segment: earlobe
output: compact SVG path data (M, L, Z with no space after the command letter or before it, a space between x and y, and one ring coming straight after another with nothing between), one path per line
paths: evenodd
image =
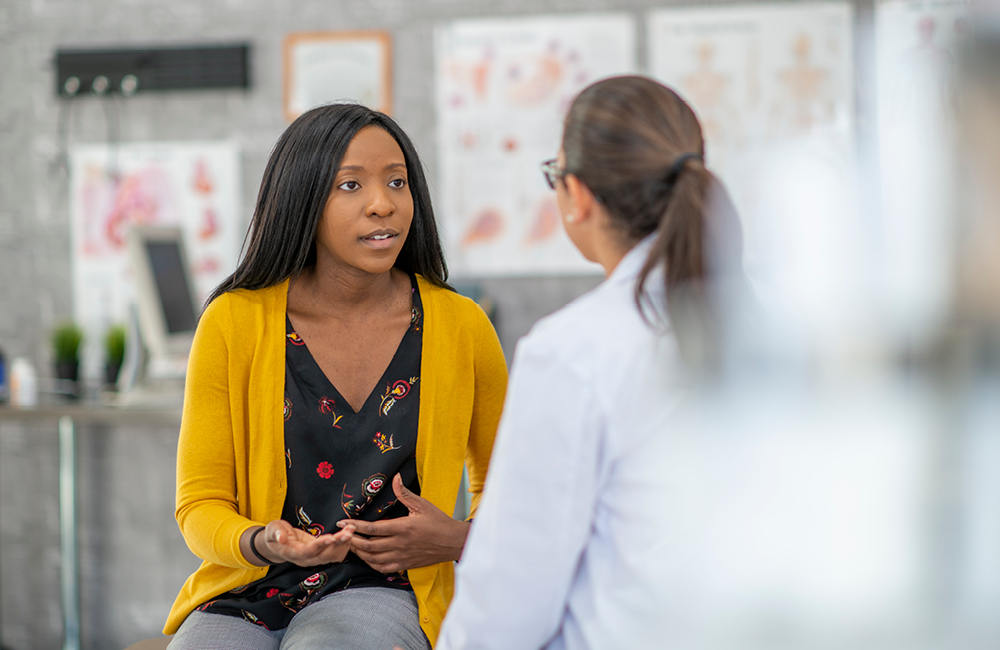
M570 211L566 217L566 221L570 223L582 222L587 220L592 210L593 202L593 196L589 189L574 175L568 174L564 177L570 202Z

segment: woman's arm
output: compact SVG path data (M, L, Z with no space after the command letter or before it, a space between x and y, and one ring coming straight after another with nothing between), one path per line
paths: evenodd
M245 568L254 566L241 551L239 541L244 531L255 523L239 513L237 500L234 434L230 411L230 391L239 389L229 385L231 347L229 341L232 326L225 296L209 304L199 321L188 362L183 413L177 455L176 519L187 544L193 553L201 558L220 565Z
M476 320L478 342L476 347L474 401L466 459L469 481L469 491L472 495L469 520L475 516L481 497L506 394L508 377L507 368L502 348L494 328L486 315L481 309L477 309Z

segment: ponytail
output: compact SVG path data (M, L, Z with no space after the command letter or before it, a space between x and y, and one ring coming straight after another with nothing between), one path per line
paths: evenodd
M656 230L650 250L638 276L634 292L635 302L643 317L650 325L654 324L646 295L647 284L654 272L662 271L662 290L666 297L666 315L686 357L702 367L718 352L722 325L716 300L718 296L713 292L733 269L740 266L742 239L737 215L725 189L715 176L702 165L687 165L675 181L667 206Z

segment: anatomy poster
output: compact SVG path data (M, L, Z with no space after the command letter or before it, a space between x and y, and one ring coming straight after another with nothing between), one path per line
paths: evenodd
M126 249L126 235L129 224L181 226L197 299L201 304L213 288L235 269L242 226L239 216L239 152L236 144L228 142L181 142L77 146L71 153L71 210L74 316L85 328L87 347L84 352L85 365L99 355L103 333L110 324L125 322L131 297L130 271Z
M811 157L848 174L854 160L854 88L852 28L853 10L845 1L667 9L652 11L648 21L648 63L651 74L676 90L692 104L704 127L707 165L719 175L730 192L744 223L746 267L753 277L756 265L765 264L774 247L768 232L782 229L769 221L771 209L765 192L777 181L774 161Z
M894 306L909 324L932 324L946 312L952 264L947 254L953 201L947 194L951 185L951 131L956 43L970 26L964 13L972 9L973 2L954 0L880 2L876 8L876 40L879 119L879 155L882 185L882 212L887 238L894 243L884 260Z
M614 14L459 21L440 27L437 33L437 102L440 179L438 204L451 267L461 275L511 275L595 273L600 269L582 258L563 233L553 191L547 185L538 167L543 160L555 157L559 146L563 119L571 101L581 89L600 78L635 71L635 26L632 17Z

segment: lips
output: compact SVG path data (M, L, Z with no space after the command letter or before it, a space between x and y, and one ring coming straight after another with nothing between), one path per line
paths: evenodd
M393 246L396 238L400 235L395 230L382 230L374 231L360 238L369 247L377 249L385 249Z
M383 241L399 235L395 230L379 230L368 234L362 237L362 239L377 241Z

